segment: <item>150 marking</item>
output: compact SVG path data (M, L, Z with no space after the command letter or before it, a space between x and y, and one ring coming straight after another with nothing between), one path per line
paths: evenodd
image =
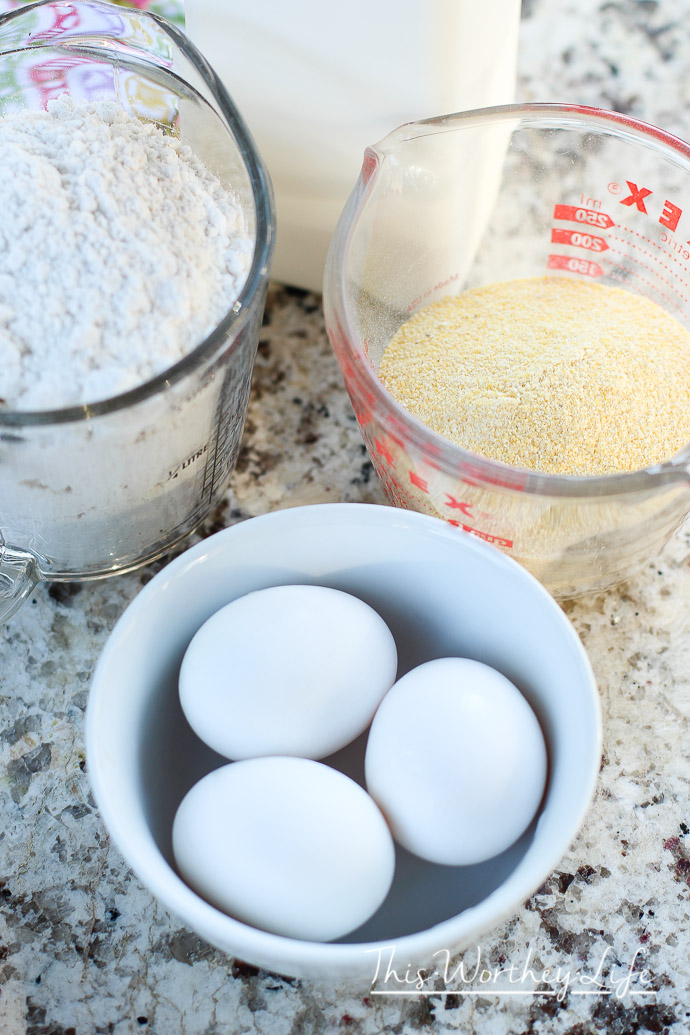
M563 255L549 254L547 265L549 269L561 269L576 273L594 277L601 276L603 272L602 267L598 264L589 260L576 258Z

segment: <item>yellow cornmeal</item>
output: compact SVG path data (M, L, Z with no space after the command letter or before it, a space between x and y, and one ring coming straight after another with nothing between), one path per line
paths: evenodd
M656 304L622 289L579 280L545 277L498 282L443 299L423 308L401 327L385 348L378 374L384 385L409 412L444 438L473 452L516 466L549 473L584 475L632 471L670 458L690 440L690 332Z

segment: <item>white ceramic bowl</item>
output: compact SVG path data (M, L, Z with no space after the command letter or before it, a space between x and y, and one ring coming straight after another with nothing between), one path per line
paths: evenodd
M172 913L209 942L248 962L285 975L330 980L354 977L373 979L379 951L394 952L399 965L428 963L434 952L474 944L481 933L517 910L557 865L578 830L593 793L600 760L601 732L599 697L588 659L575 631L556 603L533 577L501 552L434 518L388 507L354 504L329 504L282 510L227 528L189 550L164 568L131 603L111 634L95 673L87 711L86 738L88 769L98 807L113 839L136 874ZM538 818L515 845L490 862L466 867L436 866L399 850L393 889L376 915L354 934L334 943L314 943L272 935L230 918L200 898L175 872L171 849L171 823L182 796L202 775L225 762L196 738L183 717L177 695L177 675L186 646L202 623L221 606L251 590L295 582L319 584L354 593L375 608L390 626L399 649L399 674L434 657L458 655L478 659L499 669L523 691L541 721L549 753L548 785ZM331 760L360 780L365 734Z

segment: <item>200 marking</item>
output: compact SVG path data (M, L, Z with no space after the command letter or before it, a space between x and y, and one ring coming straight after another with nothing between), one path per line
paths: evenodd
M588 234L583 234L575 231L571 235L571 243L575 246L580 246L590 250L601 251L601 239Z

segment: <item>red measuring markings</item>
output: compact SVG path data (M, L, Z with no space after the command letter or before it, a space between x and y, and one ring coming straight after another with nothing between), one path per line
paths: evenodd
M474 517L471 512L473 504L457 500L450 494L446 492L447 499L445 505L452 509L459 509L464 516L470 518Z
M594 262L584 259L573 258L563 255L550 254L548 257L548 269L561 269L594 277L601 276L603 271L600 265Z
M377 453L385 458L388 464L392 466L394 462L394 458L387 445L385 442L375 438L374 441L374 446Z
M463 516L473 520L477 519L489 521L493 520L491 513L483 511L479 511L473 512L474 503L469 503L457 500L450 494L446 491L446 498L445 506L451 509L456 509L460 510Z
M553 243L569 244L575 247L580 247L592 251L601 252L608 250L609 246L604 238L596 236L576 230L566 230L553 228L551 238Z
M419 476L413 470L409 470L408 473L410 482L424 492L428 494L429 490L427 481Z
M387 496L394 505L404 510L408 505L408 498L400 483L390 471L380 462L378 458L372 455L372 463L381 482Z
M554 219L572 221L605 229L609 228L615 225L615 221L606 213L600 211L580 207L557 204L554 208Z
M464 531L482 540L500 547L509 548L513 548L513 541L505 538L489 534L482 531L461 523L455 520L451 519L447 522L453 526L461 528Z

